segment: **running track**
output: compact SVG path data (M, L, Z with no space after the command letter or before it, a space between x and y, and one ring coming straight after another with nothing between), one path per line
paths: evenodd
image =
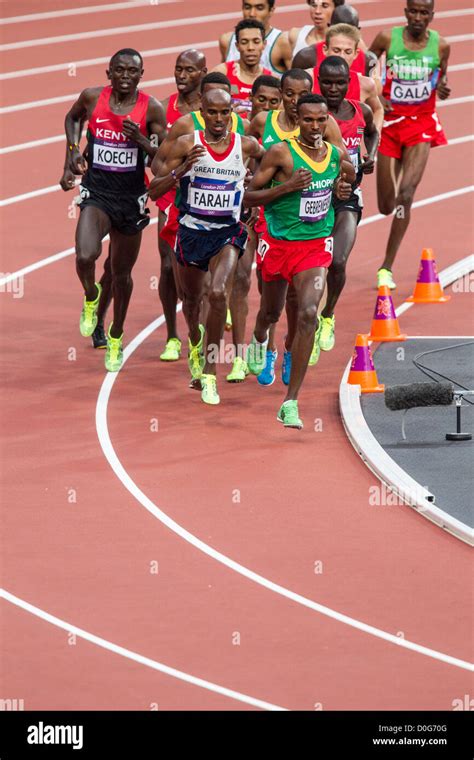
M389 228L389 220L373 220L361 228L349 268L349 281L337 313L337 345L307 377L300 402L306 429L300 434L280 429L274 418L283 393L280 381L263 390L252 378L242 385L226 385L221 371L221 407L206 409L188 388L185 362L163 367L156 358L165 338L160 326L137 344L119 377L104 379L103 358L79 338L77 327L81 298L70 254L25 276L23 298L2 292L3 318L4 533L2 586L11 596L3 600L3 698L24 698L26 709L274 709L451 709L452 701L469 693L471 603L467 547L404 507L369 507L369 488L377 482L356 455L345 436L338 411L337 390L357 332L368 330L374 303L373 281ZM234 2L211 0L191 5L179 2L18 21L2 25L1 70L10 75L2 81L2 147L20 146L1 156L2 198L11 200L0 212L4 245L3 273L15 272L72 246L76 221L67 216L72 197L56 190L21 200L15 197L57 185L63 160L63 142L42 141L60 134L69 96L103 81L104 62L79 65L129 45L145 52L171 47L171 53L145 56L145 82L166 81L144 88L160 98L168 94L176 49L205 42L210 65L218 61L214 39L233 24ZM439 110L452 146L434 151L417 199L434 199L416 210L396 268L396 306L411 292L422 247L434 246L440 270L472 252L472 21L467 0L438 0L436 30L453 39L451 84L454 102ZM159 272L155 225L145 231L126 332L128 344L161 314L154 278ZM447 306L412 307L402 318L404 331L418 335L469 334L469 294L456 294ZM369 42L385 19L400 16L403 2L360 2L363 36ZM15 2L14 16L88 7L80 0ZM275 23L286 28L307 22L306 4L280 1ZM366 220L377 214L373 180L365 180ZM250 297L249 335L257 305L255 283ZM67 632L75 627L101 639L73 638ZM129 33L109 31L131 25L140 27ZM116 473L134 482L128 491ZM171 22L146 31L140 25ZM49 70L73 62L77 69Z

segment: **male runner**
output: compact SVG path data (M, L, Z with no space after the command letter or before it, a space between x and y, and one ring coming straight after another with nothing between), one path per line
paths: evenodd
M240 59L219 64L213 69L226 75L230 81L233 107L236 112L246 116L250 113L252 106L250 97L254 81L262 74L270 75L271 71L261 64L262 55L266 44L265 39L265 30L263 25L260 21L253 19L244 19L237 24L235 29L236 46Z
M360 40L360 32L356 27L345 24L339 24L330 27L326 34L326 44L324 48L324 54L342 57L347 63L350 69L352 64L357 57ZM366 102L372 110L375 124L380 133L382 128L384 115L383 107L378 96L376 83L373 79L351 69L347 98L360 102ZM317 76L319 67L313 70L314 86L314 92L320 93Z
M270 70L273 75L280 76L283 72L291 67L291 61L292 53L287 34L271 26L272 16L275 9L275 0L243 0L242 7L243 19L254 19L259 21L264 25L266 45L263 52L261 62L264 67ZM235 31L222 34L219 40L222 62L238 60L240 54L236 44Z
M331 22L331 18L334 11L337 7L344 4L344 0L307 0L310 10L310 15L312 24L306 25L301 28L291 28L288 35L293 59L302 50L309 45L313 45L325 39L326 32Z
M192 381L200 380L202 400L209 405L220 403L216 383L216 356L224 330L227 300L238 259L245 249L247 233L240 217L247 160L253 158L260 159L263 150L254 139L231 132L229 128L232 112L230 95L219 88L203 94L201 109L205 124L204 132L196 130L193 135L182 136L175 141L164 161L159 163L157 175L150 185L150 198L162 195L180 179L180 206L179 227L176 244L176 257L180 267L180 280L183 291L183 310L189 329L189 365ZM207 342L206 357L203 356L204 328L198 322L205 273L210 267L211 273L209 300L210 308L206 326Z
M319 66L326 56L326 40L325 38L319 42L308 46L299 51L294 57L292 65L303 69L312 69L316 68L315 75L318 76ZM377 60L373 53L367 51L361 38L359 45L358 53L351 65L351 70L358 72L367 76L372 76ZM331 17L330 26L342 23L352 26L360 30L359 15L356 9L349 5L344 4L336 8Z
M346 264L355 242L357 230L362 214L363 202L359 186L364 174L373 174L379 139L379 134L374 124L372 111L366 104L345 99L349 84L349 68L344 59L334 56L329 56L322 61L319 71L319 87L327 103L329 112L337 121L356 173L356 177L350 197L345 200L333 199L335 222L333 230L333 258L328 270L327 279L327 296L326 303L320 315L320 327L316 335L316 354L319 348L326 351L331 350L335 343L334 331L335 327L334 309L345 284L346 276ZM361 145L363 137L367 153L361 159Z
M386 78L383 90L383 101L385 115L377 165L377 190L379 212L388 216L396 209L387 243L384 260L378 272L378 286L385 285L392 289L396 287L392 274L393 264L410 221L411 209L416 191L425 171L431 147L446 145L447 141L436 112L436 92L441 100L448 98L451 92L447 84L447 72L450 47L444 38L440 37L439 33L428 28L434 16L434 0L407 0L405 11L407 25L380 32L369 48L379 57L386 53Z
M108 371L118 371L123 364L123 327L133 287L131 273L139 252L142 231L149 222L145 176L145 156L153 157L157 149L147 137L154 134L159 142L165 134L164 109L155 99L139 91L138 85L144 73L142 56L134 49L122 49L112 56L107 73L111 86L88 88L83 91L66 116L65 125L67 143L65 167L60 183L63 190L71 190L75 185L75 175L83 175L80 190L80 216L76 231L76 269L86 294L80 320L80 331L83 336L91 336L97 325L97 313L102 288L95 280L95 262L101 252L101 241L109 232L111 240L111 266L114 319L109 328L105 364ZM88 120L87 170L79 146L81 127Z
M332 241L331 234L334 222L334 211L331 201L336 179L338 196L342 199L349 197L352 188L345 180L354 181L355 173L352 163L341 159L342 151L323 140L329 116L326 102L321 95L305 95L298 102L298 120L301 136L279 142L267 151L245 194L245 203L250 206L264 205L268 231L264 234L260 243L263 255L262 277L263 284L261 304L248 354L249 370L258 375L264 367L269 325L277 321L284 305L288 283L292 283L296 292L298 307L296 334L292 346L293 361L287 395L278 413L278 420L287 427L302 428L303 424L299 417L297 397L307 369L318 321L317 310L325 286L326 270L332 259Z
M178 296L177 270L174 264L174 254L162 232L167 220L169 210L175 199L175 192L173 188L169 193L158 199L157 204L159 209L158 230L158 247L160 255L160 276L158 290L167 326L167 340L165 348L159 357L163 361L175 361L179 359L181 351L181 342L177 334L176 311ZM178 57L175 64L174 73L177 91L162 102L166 112L166 119L168 132L172 128L173 124L183 116L199 109L200 105L200 87L203 77L207 74L206 59L203 53L194 49L184 51Z

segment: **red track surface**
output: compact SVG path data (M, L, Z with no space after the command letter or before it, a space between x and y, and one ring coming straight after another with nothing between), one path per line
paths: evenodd
M448 709L470 689L468 671L361 632L259 585L200 551L157 520L122 486L103 455L95 429L95 406L104 377L103 358L78 336L77 321L81 298L71 256L27 275L23 299L3 293L4 448L4 518L3 585L6 590L75 626L162 663L236 691L286 708L312 710L317 702L325 709ZM162 327L138 347L115 382L108 409L109 434L121 463L140 489L167 515L211 547L274 583L371 626L463 660L469 660L471 609L467 547L404 507L369 507L369 488L377 482L354 452L345 435L338 411L337 395L340 378L352 350L355 333L369 328L374 302L373 277L382 254L390 222L384 219L362 227L350 262L348 283L337 312L337 347L308 374L300 401L306 429L300 434L280 429L274 418L283 394L280 381L265 390L250 378L244 385L229 386L220 372L221 405L217 410L203 406L198 395L188 390L185 361L166 367L156 360L164 338ZM67 633L3 600L3 697L24 698L26 709L149 709L154 702L162 709L251 709L250 705L157 672L79 639L71 646ZM55 192L4 207L0 213L5 246L2 272L12 272L73 245L75 222L66 212L73 196ZM397 263L396 305L411 293L422 247L433 246L441 269L472 252L470 193L417 209ZM231 19L1 52L2 70L9 71L109 55L123 45L145 50L210 40L233 25ZM232 11L237 3L209 0L205 3L182 3L16 24L2 28L3 43L99 29ZM2 199L57 183L62 164L63 143L1 155ZM78 70L75 78L61 71L3 81L3 106L70 94L103 81L104 64ZM161 313L157 293L149 284L159 270L155 226L145 232L126 332L128 342ZM471 185L472 142L433 151L418 200ZM413 307L401 320L408 334L451 335L471 332L467 295L455 294L447 306ZM11 113L3 117L3 147L59 134L67 103ZM462 103L439 110L450 139L472 133L471 104ZM403 2L361 4L361 20L401 15ZM175 53L147 59L145 81L171 76ZM87 5L76 0L60 2L15 2L14 15ZM471 33L471 16L438 20L434 27L446 36ZM454 98L473 94L468 70L450 76ZM276 23L286 28L306 23L307 10L276 15ZM452 63L468 63L472 56L468 42L453 43ZM366 218L377 213L373 179L365 180ZM469 7L467 0L437 0L437 12ZM258 302L255 284L250 294L249 334ZM172 85L145 88L154 95L166 96ZM363 36L369 42L379 27L369 27ZM218 61L216 48L207 55L211 65ZM159 562L159 574L149 573L152 561ZM314 432L315 420L322 420L323 432ZM159 432L149 430L153 419L158 419ZM240 632L240 645L233 644L234 632Z

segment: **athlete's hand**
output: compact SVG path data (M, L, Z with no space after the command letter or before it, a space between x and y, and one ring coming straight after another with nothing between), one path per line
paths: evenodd
M307 189L311 185L312 181L312 173L308 170L301 168L295 171L291 178L287 180L284 184L288 191L289 192L301 191Z
M139 124L135 122L128 118L123 120L123 132L127 137L135 142L139 143L144 139L139 127Z
M69 191L75 187L75 175L72 170L68 167L66 167L61 178L59 183L61 187L64 191Z
M257 221L259 217L260 212L260 208L258 207L252 207L251 209L247 209L251 212L246 222L245 221L246 225L249 229L253 229L255 224Z
M253 172L249 169L247 169L246 175L244 179L244 189L246 190L248 187L253 177Z
M374 172L375 166L375 159L371 158L368 154L363 156L363 161L361 167L363 174L371 174Z
M445 100L449 97L451 93L451 89L448 85L446 76L440 77L437 87L437 92L438 96L441 100Z
M206 151L204 147L198 145L194 145L189 152L186 157L182 164L176 170L176 174L179 179L184 176Z
M336 183L335 193L338 199L344 201L349 199L351 195L352 191L352 186L347 180L347 175L343 172L340 176Z
M393 107L389 100L382 96L383 95L378 95L379 99L383 107L385 113L389 113L393 111Z

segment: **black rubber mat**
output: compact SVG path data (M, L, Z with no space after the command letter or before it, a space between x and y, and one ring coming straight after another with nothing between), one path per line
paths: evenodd
M409 409L406 415L405 424L406 441L402 437L402 427L403 411L391 411L386 408L383 394L362 394L361 401L363 413L373 434L390 457L422 486L426 487L435 497L435 505L469 526L474 528L474 440L462 442L445 440L445 433L456 432L456 405ZM382 343L374 353L374 361L379 381L387 386L417 382L433 382L432 378L428 377L412 363L417 355L418 361L431 370L441 373L451 380L454 386L474 390L474 339L448 338L418 339L409 339L402 343ZM470 404L464 399L462 409L462 431L474 434L474 397L468 397ZM434 353L418 356L422 352L444 349ZM433 378L442 379L433 372Z

